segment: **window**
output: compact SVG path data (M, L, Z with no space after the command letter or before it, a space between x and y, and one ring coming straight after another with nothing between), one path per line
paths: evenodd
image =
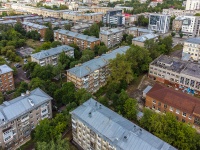
M182 122L185 122L184 118L183 120L182 118Z
M180 110L176 109L176 113L179 114L180 112Z
M185 117L186 117L186 113L184 111L182 115Z
M155 109L155 107L156 106L152 105L152 109Z
M160 108L158 108L158 111L160 111Z
M161 106L161 102L158 102L158 106Z
M190 114L188 118L191 120L192 118L192 116Z
M172 111L173 111L173 107L170 106L169 110Z
M179 120L179 118L180 117L176 116L176 119Z
M156 104L156 100L153 100L153 103Z
M167 108L167 104L164 104L164 108L166 109Z
M200 118L195 118L194 123L194 124L199 125L200 125Z

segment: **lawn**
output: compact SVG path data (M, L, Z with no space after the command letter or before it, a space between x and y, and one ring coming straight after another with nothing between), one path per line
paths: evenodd
M27 46L32 47L30 48L36 49L36 48L41 46L43 43L43 42L32 40L34 39L28 39L26 42Z

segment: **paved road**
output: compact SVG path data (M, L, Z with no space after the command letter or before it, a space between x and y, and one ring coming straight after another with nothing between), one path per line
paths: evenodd
M26 73L25 75L23 68L22 70L22 67L18 68L17 69L17 74L15 78L15 82L18 83L24 81L28 83L31 81L26 77Z

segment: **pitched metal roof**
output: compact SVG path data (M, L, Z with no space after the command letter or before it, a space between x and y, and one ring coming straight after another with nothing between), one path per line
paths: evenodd
M149 34L142 35L138 37L131 39L134 41L145 42L147 40L153 39L159 36L156 34L151 33Z
M1 126L19 117L36 108L42 104L51 100L53 99L47 94L39 88L34 89L36 90L31 91L31 92L18 97L10 101L6 101L2 104L0 106L0 126Z
M47 29L47 27L43 25L36 24L31 22L24 22L26 21L22 22L22 24L28 26L38 29Z
M196 37L194 38L190 38L185 41L185 42L190 43L196 44L200 44L200 37Z
M132 31L137 31L138 29L139 32L152 33L153 33L153 31L148 29L142 28L133 27L126 29Z
M121 47L110 52L111 53L104 54L97 58L95 58L80 65L72 68L66 71L69 72L71 74L72 74L80 78L81 78L102 67L107 65L108 64L110 59L114 59L115 58L117 54L121 54L126 52L130 47L128 46L125 46Z
M126 119L121 116L110 109L104 106L93 99L91 98L80 106L71 112L73 118L80 120L82 122L106 141L107 141L118 150L175 150L177 149L173 147L167 143L155 136L140 127ZM91 115L88 114L91 113Z
M109 35L114 34L120 32L122 32L126 29L120 28L115 28L105 29L104 31L103 27L100 31L100 34Z
M61 34L76 38L91 42L99 41L99 38L96 38L91 36L80 34L76 32L73 32L68 30L58 29L59 30L55 30L54 33L56 33L56 32Z
M5 64L3 65L1 65L0 68L0 74L4 74L10 72L12 72L14 70L12 69L8 66Z
M55 55L60 53L64 51L65 52L72 50L74 50L74 48L67 45L63 45L61 46L57 46L59 47L52 48L48 50L42 50L42 51L31 55L31 57L35 57L34 58L39 60L40 59L41 59Z

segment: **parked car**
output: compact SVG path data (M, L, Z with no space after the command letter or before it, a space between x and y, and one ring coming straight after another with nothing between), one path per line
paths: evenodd
M13 65L17 68L20 68L22 66L18 63L17 63Z

